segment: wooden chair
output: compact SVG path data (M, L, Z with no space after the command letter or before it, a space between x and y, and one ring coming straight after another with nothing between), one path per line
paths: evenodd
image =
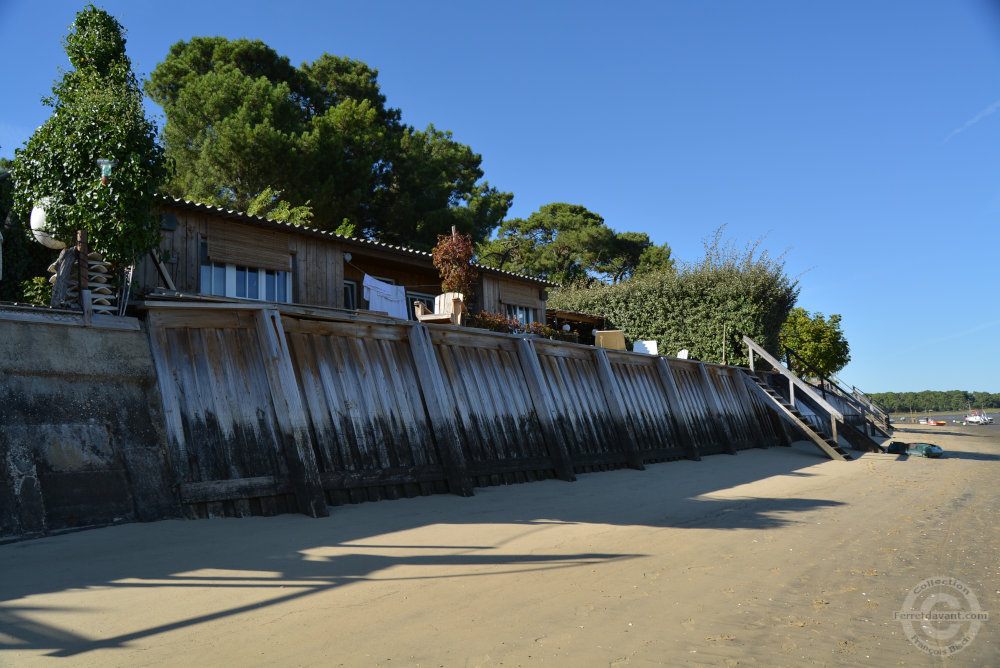
M465 309L462 293L450 292L439 295L435 299L434 313L429 312L423 303L418 301L414 303L414 310L418 321L443 324L460 325L461 317Z

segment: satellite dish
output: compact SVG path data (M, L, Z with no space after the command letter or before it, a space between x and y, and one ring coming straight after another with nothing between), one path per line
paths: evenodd
M677 358L682 359L688 359L689 357L689 352L687 349L683 349L678 352Z
M30 226L36 241L49 248L57 250L64 249L67 244L52 237L48 231L44 206L51 203L51 198L46 197L41 199L33 208L30 214Z

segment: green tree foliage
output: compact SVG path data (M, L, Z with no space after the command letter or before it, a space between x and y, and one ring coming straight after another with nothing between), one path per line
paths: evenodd
M259 40L198 37L174 45L146 82L146 91L167 114L163 134L167 155L176 163L176 174L166 188L170 194L243 211L268 188L278 191L293 210L308 203L314 215L312 226L335 231L345 221L370 238L428 249L453 226L477 240L485 239L505 215L513 197L482 182L481 156L432 125L422 132L402 123L400 110L388 107L377 80L378 72L363 62L327 54L298 68Z
M13 212L13 182L9 176L10 161L0 158L0 234L3 240L0 280L0 301L28 302L37 298L37 283L30 281L35 277L44 277L47 273L45 268L55 260L57 252L43 246L35 241L29 230ZM30 294L25 294L26 283L32 286Z
M564 203L552 203L542 207L526 219L517 218L504 221L500 226L496 238L480 244L476 249L480 263L508 271L523 272L563 284L594 278L603 278L615 283L644 272L673 268L668 245L654 246L646 234L630 232L618 233L606 225L602 217L580 205Z
M282 194L268 187L251 200L248 205L246 211L250 215L263 217L273 220L299 225L308 225L313 214L308 202L301 206L293 207L286 201L282 199Z
M832 314L826 319L822 313L811 313L800 307L796 307L791 311L780 332L780 341L782 345L793 350L801 360L805 360L813 368L809 367L793 355L791 359L792 370L801 375L815 376L815 370L827 376L841 370L850 360L850 352L849 345L840 326L841 318L840 314Z
M1000 393L993 393L978 391L973 392L960 390L942 391L934 391L926 390L918 392L892 392L874 393L870 395L877 403L891 413L898 413L940 411L963 412L970 407L983 409L1000 408Z
M159 243L159 227L151 212L155 190L166 176L162 151L156 142L156 127L146 119L142 105L142 95L125 52L124 28L109 14L90 5L79 12L63 44L73 68L54 84L52 96L42 100L54 109L52 115L21 149L16 150L11 172L14 183L14 212L25 221L32 207L44 199L48 225L56 238L70 242L79 228L89 233L90 245L117 268L130 264ZM97 158L111 159L117 164L108 182L102 185Z
M681 265L676 271L662 270L645 273L617 284L577 283L552 292L548 303L550 307L591 313L605 317L612 327L624 330L627 341L656 340L662 353L675 354L682 349L688 349L694 358L714 362L736 362L747 358L739 335L746 334L775 354L779 348L779 332L798 296L798 285L785 274L783 261L758 252L758 243L750 244L740 252L730 243L723 243L720 229L706 244L704 257L696 263Z

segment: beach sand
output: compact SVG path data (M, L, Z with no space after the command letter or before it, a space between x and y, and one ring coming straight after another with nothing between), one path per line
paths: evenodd
M1000 427L914 426L897 431L897 440L935 442L947 451L942 461L867 453L854 462L831 462L808 444L651 465L644 471L625 470L581 475L576 483L552 481L476 490L476 497L437 496L332 508L329 519L294 516L128 524L0 546L0 665L7 666L332 666L909 665L1000 665L1000 525ZM893 613L903 610L909 592L931 576L961 579L989 615L961 653L933 657L910 642Z

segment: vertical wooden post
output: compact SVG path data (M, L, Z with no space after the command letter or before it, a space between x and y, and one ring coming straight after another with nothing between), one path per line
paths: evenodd
M624 439L626 461L629 467L639 470L644 470L642 458L638 450L637 436L633 426L627 415L620 387L614 376L606 351L601 348L595 348L595 359L600 385L618 434Z
M446 400L447 392L438 364L428 330L424 325L418 323L411 326L409 334L409 342L418 381L430 424L448 481L450 491L460 496L473 496L473 489L471 481L468 475L456 415L448 409Z
M697 461L701 459L697 444L687 422L676 419L682 403L680 394L668 362L662 357L657 357L656 364L657 370L661 383L664 388L670 408L670 419L675 428L675 432L681 440L688 459Z
M708 373L707 368L703 362L698 362L705 391L705 394L708 401L710 411L713 415L717 433L725 440L727 453L732 454L737 454L736 445L725 414L722 407L721 401Z
M575 481L572 463L565 438L566 431L556 424L557 417L553 402L545 383L535 347L531 341L521 337L517 342L517 353L519 362L526 381L527 388L547 446L557 477L562 480Z
M300 512L313 517L327 517L329 513L310 436L308 420L299 389L279 313L276 309L261 309L255 312L255 323L262 357L274 406L290 480Z
M79 301L81 309L83 313L84 323L89 326L92 318L92 308L91 293L89 287L89 261L88 236L86 230L77 230L77 252L78 286Z
M80 291L89 290L89 275L88 271L89 267L88 260L89 251L88 246L88 233L84 230L77 230L77 237L78 269L78 281Z
M56 268L56 280L53 286L53 290L50 305L53 307L62 307L66 299L68 287L72 272L73 264L78 254L75 247L67 247L62 250L55 264Z

